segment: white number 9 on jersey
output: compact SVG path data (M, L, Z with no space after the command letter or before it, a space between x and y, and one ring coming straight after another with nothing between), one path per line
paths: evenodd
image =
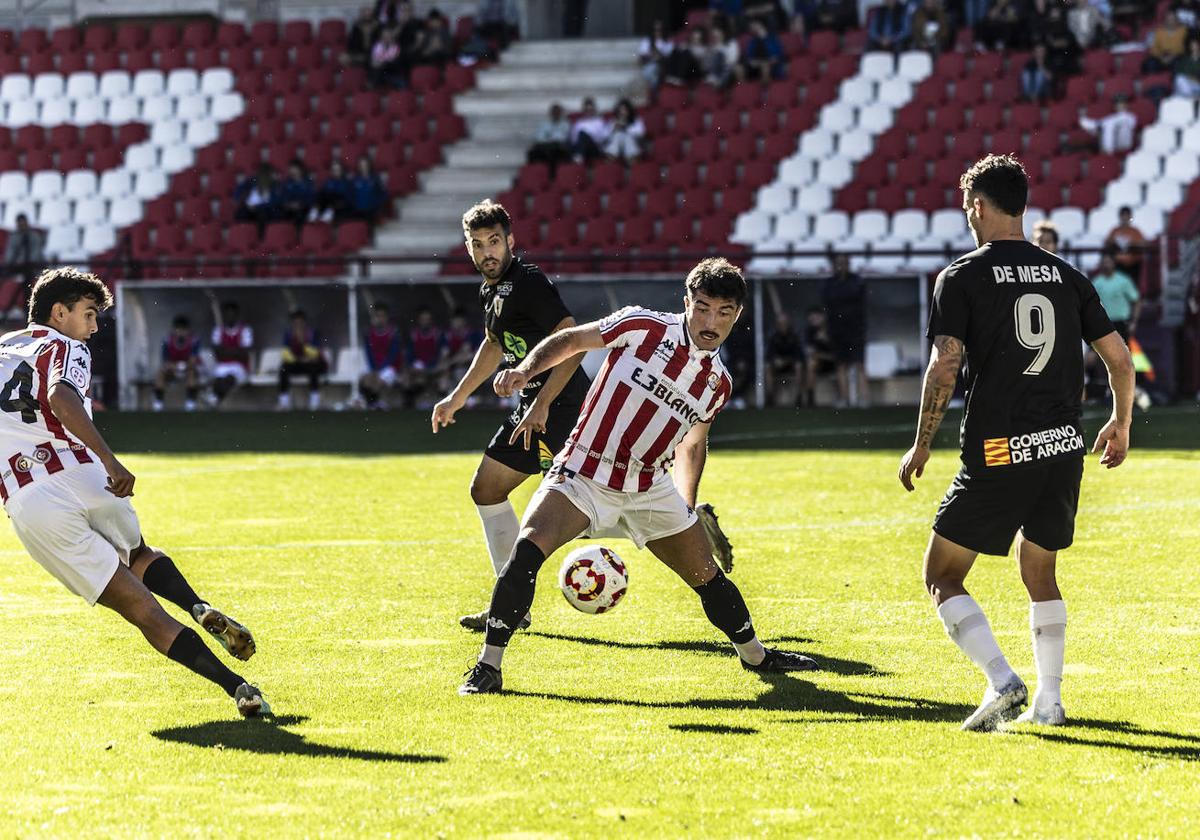
M1044 294L1028 293L1018 298L1015 304L1014 311L1017 338L1024 348L1038 351L1035 357L1024 371L1024 375L1039 375L1051 359L1055 342L1055 317L1052 303Z

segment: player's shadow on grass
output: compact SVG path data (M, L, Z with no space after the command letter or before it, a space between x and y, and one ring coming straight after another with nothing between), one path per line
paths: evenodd
M1027 730L1016 730L1012 734L1033 736L1043 740L1059 743L1100 748L1116 749L1164 758L1172 758L1190 761L1200 761L1200 736L1164 730L1148 729L1129 722L1089 718L1069 718L1066 726L1061 728L1031 728ZM1175 742L1167 744L1147 744L1129 740L1113 741L1081 736L1073 733L1079 729L1091 729L1148 739L1158 739Z
M672 730L683 732L711 734L757 734L760 730L750 727L716 724L686 723L684 724L671 724L668 728Z
M230 749L266 754L345 758L376 762L439 763L447 760L444 756L436 755L396 753L331 746L310 742L302 735L288 731L282 727L299 725L309 718L302 716L279 716L265 719L245 721L227 720L213 721L192 726L167 728L151 732L153 736L162 740L202 747Z
M628 650L663 650L720 655L730 657L734 655L730 643L705 640L639 642L627 642L530 630L528 635L558 641L563 641L595 646ZM887 672L880 671L868 663L831 657L813 653L820 664L822 671L845 676L886 676ZM814 643L814 639L792 636L767 638L768 644L799 645L810 645Z

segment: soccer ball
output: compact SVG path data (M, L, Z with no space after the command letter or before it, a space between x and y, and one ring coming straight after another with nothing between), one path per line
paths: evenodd
M626 566L615 552L603 546L590 545L573 550L565 559L559 573L559 584L565 598L576 610L591 614L603 613L615 607L626 593L628 585Z

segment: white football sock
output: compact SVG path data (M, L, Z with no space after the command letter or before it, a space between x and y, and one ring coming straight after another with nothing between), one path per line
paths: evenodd
M490 645L484 644L478 661L500 670L503 656L505 651L504 647Z
M765 657L766 650L756 636L748 642L744 643L732 643L740 658L752 665L757 665L761 663Z
M1056 600L1031 603L1030 624L1038 681L1033 703L1036 708L1045 709L1056 703L1061 704L1061 686L1064 666L1065 644L1065 634L1067 615L1064 600Z
M476 505L483 527L485 540L494 570L497 578L508 561L519 534L520 525L511 503L506 500L498 504L490 505Z
M981 607L970 595L954 596L943 602L937 610L949 636L971 661L986 674L990 687L996 689L1016 675L1007 662L996 641Z

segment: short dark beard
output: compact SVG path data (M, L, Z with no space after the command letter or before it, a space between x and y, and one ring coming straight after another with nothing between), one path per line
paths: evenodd
M480 264L476 264L476 268L489 284L493 284L499 280L508 270L511 265L513 257L511 251L506 248L505 254L500 263L500 268L495 277L490 277Z

